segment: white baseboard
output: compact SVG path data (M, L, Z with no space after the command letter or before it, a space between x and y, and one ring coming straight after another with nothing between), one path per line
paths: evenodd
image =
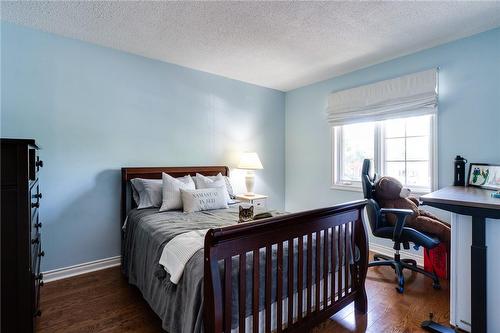
M95 271L118 266L121 264L121 255L80 264L57 269L43 272L44 282L49 282L67 278ZM394 255L394 248L378 244L370 243L369 246L370 251L391 257ZM423 267L424 263L423 256L406 251L400 251L401 258L415 259L418 265Z
M87 273L104 269L121 265L121 255L113 257L102 259L80 264L57 269L43 272L43 278L44 282L49 282L67 278Z
M370 243L369 246L369 250L376 253L388 256L392 258L394 256L395 250L391 247L386 246L372 243ZM424 267L424 260L423 255L416 254L412 252L401 250L400 253L402 259L412 259L416 261L418 266Z

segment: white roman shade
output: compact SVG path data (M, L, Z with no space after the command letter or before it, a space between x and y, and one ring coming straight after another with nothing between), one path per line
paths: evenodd
M429 114L433 114L437 112L438 89L438 69L428 70L392 79L378 82L371 84L332 93L329 97L327 112L328 122L334 126L338 126L355 122L376 121L400 117L406 117Z

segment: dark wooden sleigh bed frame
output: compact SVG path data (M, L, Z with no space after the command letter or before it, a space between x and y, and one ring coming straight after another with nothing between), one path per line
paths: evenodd
M252 314L265 311L264 322L265 332L271 332L271 305L276 302L276 332L306 332L319 323L325 320L352 302L356 303L354 308L364 314L367 310L367 298L365 288L365 283L368 261L368 243L366 231L362 218L365 201L361 200L325 208L285 215L227 227L211 229L206 233L204 250L204 326L207 333L231 332L232 304L232 292L231 277L233 257L239 257L238 280L239 305L238 310L238 332L245 332L246 294L246 253L254 252L253 258L252 285ZM229 175L229 169L224 166L200 166L196 167L140 167L122 168L121 219L122 225L129 210L134 207L129 181L134 178L161 179L162 172L178 177L199 173L207 176L219 174ZM264 248L266 253L264 286L259 286L259 250ZM288 296L292 306L284 307L281 301L283 286L287 287L288 295L294 295L294 287L296 286L297 299ZM291 256L284 256L283 244L298 244L297 250ZM320 280L328 282L329 270L320 267L334 267L338 259L338 272L332 271L329 283L323 283L323 295L320 294ZM357 246L359 255L356 261L351 260L347 245ZM273 248L277 249L276 254L277 272L274 277L271 258ZM259 315L252 316L253 332L258 332L260 326ZM264 288L264 309L259 309L259 288ZM292 318L294 323L282 323L282 316L285 310L288 318ZM288 259L289 274L283 275L283 261ZM297 256L297 281L294 281L294 256ZM276 286L276 298L272 299L271 288L274 279ZM314 260L311 256L314 242L316 252ZM225 264L222 273L218 267L221 261ZM298 309L296 317L292 312L294 308ZM313 281L313 268L317 273ZM316 302L312 304L313 291ZM308 289L304 298L303 289ZM340 252L347 255L337 256ZM304 272L307 278L303 282Z

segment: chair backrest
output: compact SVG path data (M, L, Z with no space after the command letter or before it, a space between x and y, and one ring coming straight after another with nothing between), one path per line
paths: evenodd
M377 202L373 199L368 199L367 201L366 208L368 220L372 233L375 233L381 226L382 228L382 220L380 214L380 207Z
M380 214L380 207L374 199L374 186L376 179L376 174L373 175L373 177L369 175L370 169L370 159L364 159L361 174L362 186L365 200L367 198L367 204L366 206L368 219L372 233L373 233L379 228L383 226Z
M369 174L370 168L370 160L368 159L364 159L362 169L361 175L362 185L364 196L365 199L373 199L374 184L376 180L376 174L374 174L372 178Z

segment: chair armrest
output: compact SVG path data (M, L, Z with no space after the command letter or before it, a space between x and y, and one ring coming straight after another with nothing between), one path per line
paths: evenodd
M408 197L408 199L414 203L417 207L421 205L421 203L419 199L415 197Z
M383 208L379 211L382 215L389 214L393 214L395 215L397 219L396 224L394 228L393 238L392 240L396 242L400 240L401 234L407 217L413 215L413 211L408 209L397 209L387 208Z

